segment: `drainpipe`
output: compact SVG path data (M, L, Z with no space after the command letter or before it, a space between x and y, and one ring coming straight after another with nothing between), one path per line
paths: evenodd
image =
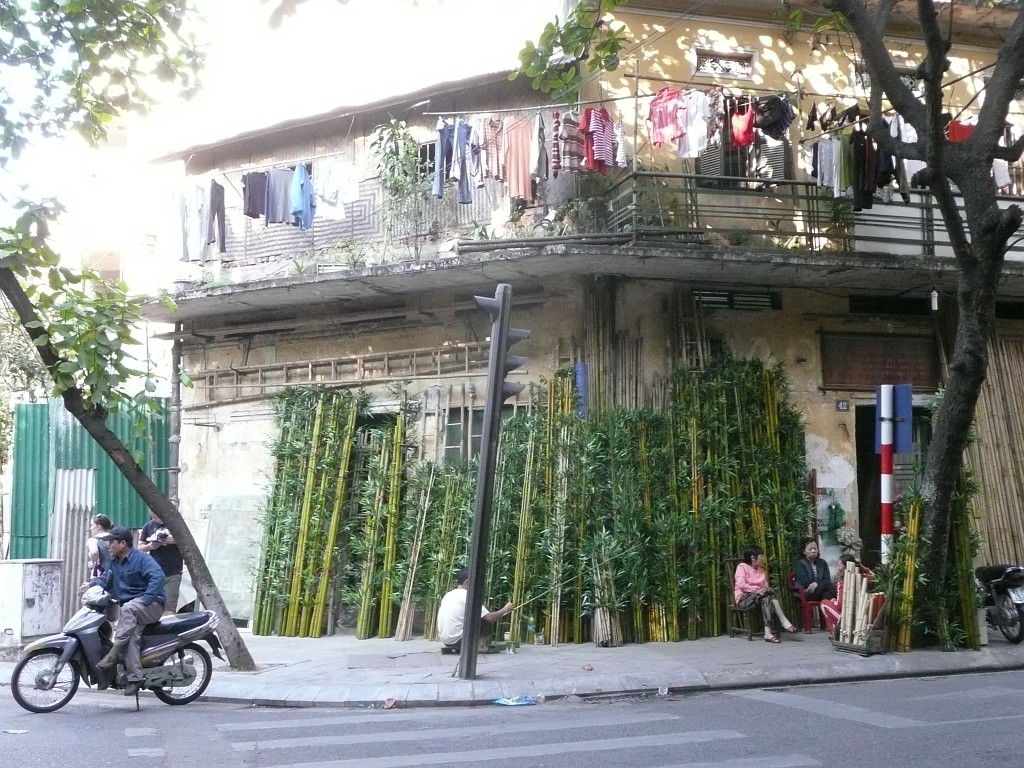
M182 341L180 337L176 336L173 342L171 360L172 367L171 376L171 388L169 414L170 419L169 430L168 481L168 498L175 507L179 508L180 443L181 435L181 383ZM175 328L176 332L181 332L182 326L179 322Z

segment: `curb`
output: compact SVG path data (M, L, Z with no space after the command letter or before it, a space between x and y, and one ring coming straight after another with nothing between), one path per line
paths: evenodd
M609 699L623 697L656 696L665 688L668 695L679 695L767 688L782 688L973 674L986 674L1024 669L1024 653L1020 658L1009 661L987 660L976 665L955 665L937 664L905 669L894 669L890 663L885 668L852 672L832 668L797 672L787 671L776 674L736 676L732 674L702 673L702 681L683 684L654 685L616 689L575 690L571 692L550 690L560 686L557 681L549 681L546 691L533 693L529 689L530 683L519 684L515 681L471 681L469 685L482 684L481 696L454 696L450 698L409 696L417 687L428 688L428 685L383 686L372 696L330 698L330 694L309 698L290 692L269 690L261 694L234 696L214 693L200 697L203 701L283 708L304 708L401 709L443 707L476 707L492 705L497 698L510 695L529 696L539 699L538 703ZM407 695L403 697L383 694L399 694L404 687ZM268 689L282 687L267 685Z

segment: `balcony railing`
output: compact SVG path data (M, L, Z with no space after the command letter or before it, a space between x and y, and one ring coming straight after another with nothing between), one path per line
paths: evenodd
M928 191L912 190L906 200L897 192L889 204L875 200L872 206L856 212L850 199L834 198L831 192L812 183L660 172L638 171L624 174L611 188L607 229L613 232L630 233L634 239L725 246L766 247L824 252L855 252L876 254L951 257L952 252L941 214ZM1007 259L1024 260L1024 238L1012 242ZM1002 208L1021 201L1019 197L1000 197Z

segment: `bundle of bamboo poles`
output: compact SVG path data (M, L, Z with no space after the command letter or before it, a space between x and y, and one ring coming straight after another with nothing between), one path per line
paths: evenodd
M366 397L339 390L312 389L287 391L275 400L276 415L283 428L275 449L277 464L273 489L264 517L263 555L257 582L257 597L252 630L260 635L275 632L290 636L319 636L328 622L327 612L333 596L329 587L336 570L339 538L349 500L352 450L357 437L357 420L366 405Z
M885 594L877 592L870 592L868 587L869 581L858 569L848 568L844 574L843 589L843 602L838 630L839 642L856 645L866 645L869 632L875 629L885 605Z

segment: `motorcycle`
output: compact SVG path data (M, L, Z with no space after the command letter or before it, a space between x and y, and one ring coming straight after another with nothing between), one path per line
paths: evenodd
M10 685L15 701L26 710L36 713L53 712L66 705L74 696L81 682L99 689L123 689L127 683L126 669L121 661L108 673L96 667L112 646L113 630L104 613L114 599L101 588L93 586L82 595L82 607L67 623L60 634L42 638L28 645L13 671ZM157 698L170 705L185 705L195 700L206 690L212 675L212 663L209 653L196 641L205 641L218 659L223 659L220 643L215 631L220 619L211 610L171 615L143 629L140 653L144 674L142 687L153 691Z
M1018 644L1024 641L1024 568L1018 565L1002 564L976 568L975 576L979 594L984 607L988 625L999 630L1008 641L1014 644Z

